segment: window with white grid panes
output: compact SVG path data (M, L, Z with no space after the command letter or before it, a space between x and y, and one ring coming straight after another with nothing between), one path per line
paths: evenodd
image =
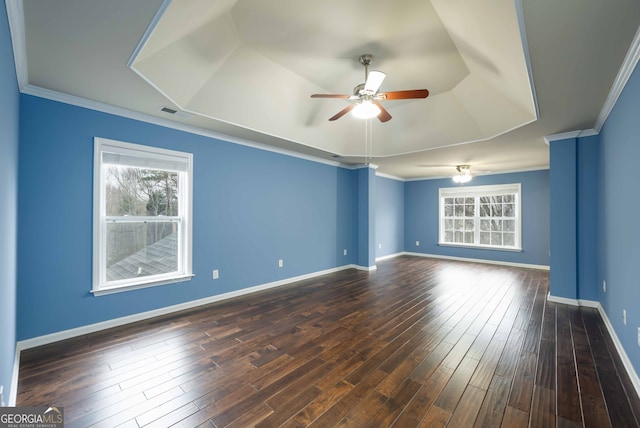
M448 245L517 250L521 250L520 233L521 228L520 217L520 183L514 184L490 186L470 186L440 189L439 205L440 213L439 244Z

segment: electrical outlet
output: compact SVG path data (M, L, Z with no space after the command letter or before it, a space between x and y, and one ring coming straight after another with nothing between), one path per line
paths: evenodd
M283 259L279 259L278 262L278 267L281 268L283 267Z
M623 322L625 326L627 323L627 316L626 311L627 310L623 309Z
M5 407L5 405L3 393L3 385L0 385L0 407ZM639 330L639 337L640 335L640 328ZM640 342L640 339L639 340Z
M347 249L344 249L343 252L344 256L348 255L347 254Z
M606 292L606 280L603 280L603 292Z
M640 347L640 327L638 327L638 344Z
M219 271L220 270L216 269L212 271L212 276L214 280L218 279L219 277Z
M382 244L379 244L378 247L380 250L382 248Z
M421 244L420 243L419 241L415 241L416 248L417 247Z

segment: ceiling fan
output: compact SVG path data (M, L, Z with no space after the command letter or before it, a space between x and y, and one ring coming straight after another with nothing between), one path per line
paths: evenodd
M456 173L452 178L454 182L462 184L467 182L471 180L472 178L471 169L470 165L459 165L457 166L456 167Z
M455 172L452 178L454 182L462 184L470 181L473 177L470 164L461 164L457 165L418 165L419 167L442 168L455 168ZM472 172L479 173L491 173L491 170L478 169L474 168Z
M340 118L352 110L355 116L361 118L370 118L377 117L382 122L388 122L392 117L389 113L380 103L380 101L387 100L413 99L426 98L429 94L428 89L405 90L401 91L383 92L379 93L378 90L387 74L379 71L373 71L369 72L368 68L371 63L373 56L369 54L360 55L359 61L365 68L365 82L356 86L353 91L353 95L331 94L313 94L310 98L339 98L357 102L351 104L330 118L329 121L334 121Z

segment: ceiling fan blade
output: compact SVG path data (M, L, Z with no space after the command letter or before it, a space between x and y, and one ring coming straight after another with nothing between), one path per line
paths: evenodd
M386 76L386 74L382 72L376 70L369 72L367 79L365 83L364 91L372 94L376 93Z
M335 94L313 94L312 93L311 98L337 98L346 99L350 97L349 95Z
M351 104L330 118L329 121L334 121L340 118L350 111L354 108L355 104Z
M373 102L380 110L380 112L377 117L381 122L385 122L389 121L392 117L388 111L379 103L379 102L375 101Z
M429 95L429 91L426 89L418 89L416 90L412 90L396 91L388 92L380 94L387 100L410 99L425 98Z

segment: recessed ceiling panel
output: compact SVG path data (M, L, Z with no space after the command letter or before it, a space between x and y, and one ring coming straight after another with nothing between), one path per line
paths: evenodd
M428 88L432 96L422 99L381 101L393 119L384 123L375 122L376 142L372 149L373 156L390 156L486 139L535 120L536 115L517 16L512 0L396 1L375 0L314 2L239 0L211 6L210 2L172 2L164 12L132 64L132 68L180 108L200 116L232 124L344 156L363 156L361 121L347 117L331 122L326 120L355 101L336 99L309 99L312 93L334 93L352 95L354 87L365 81L365 70L357 59L365 52L374 56L371 68L383 71L388 75L379 92ZM488 15L495 19L481 19Z

